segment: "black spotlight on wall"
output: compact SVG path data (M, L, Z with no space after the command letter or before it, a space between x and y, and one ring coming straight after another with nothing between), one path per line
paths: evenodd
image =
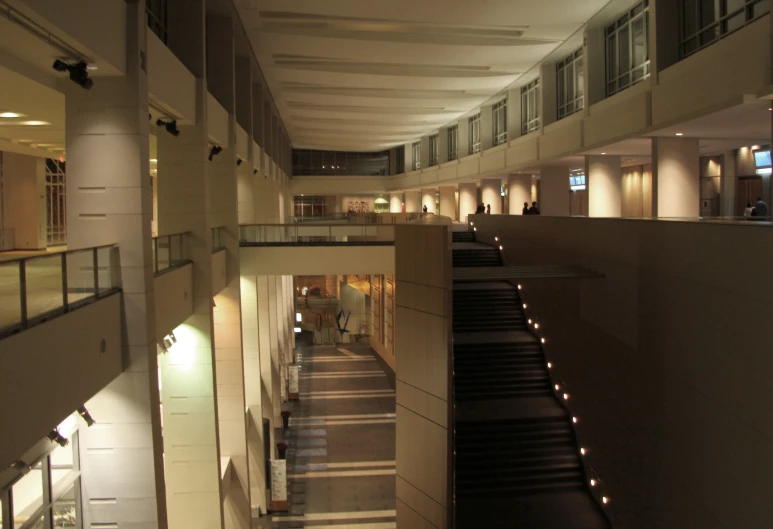
M16 470L21 470L26 469L27 465L23 460L19 459L18 459L12 463L9 468L12 468Z
M210 153L207 160L212 161L214 157L214 156L218 155L222 151L222 147L221 146L213 145L210 150Z
M53 68L57 71L62 72L68 72L70 79L83 88L87 90L92 89L94 82L89 76L86 62L82 61L72 64L68 64L60 60L56 60L53 64Z
M243 163L243 160L241 158L237 158L236 165L239 166Z
M254 168L253 175L257 175L258 171L259 170L255 169Z
M164 126L167 132L176 137L180 135L180 132L177 126L176 120L167 121L161 120L163 119L159 119L155 122L157 126Z
M58 444L62 447L66 447L69 443L69 440L61 435L58 430L54 429L46 436L50 441Z
M93 426L96 422L90 414L84 404L84 406L79 407L77 411L87 424L88 428L89 427Z

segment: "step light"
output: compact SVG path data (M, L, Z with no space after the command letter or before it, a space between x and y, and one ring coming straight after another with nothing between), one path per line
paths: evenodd
M569 399L569 395L568 393L564 393L563 396L564 400L568 400Z
M603 496L602 499L603 504L608 504L610 500L609 499L607 496Z
M581 448L580 451L581 455L585 456L586 454L586 450L585 448Z
M591 479L590 482L589 481L591 487L595 487L597 483L597 482L595 479Z
M498 242L499 240L498 236L495 236L495 242Z
M578 422L578 421L577 417L572 417L572 420L573 424L577 424Z
M544 344L546 343L546 339L544 338L545 337L541 338L541 343Z
M547 365L548 369L552 369L552 364L551 362L547 362ZM558 386L556 386L556 389L558 389Z
M556 391L559 391L560 390L560 386L557 384L556 383L554 387Z
M537 329L539 329L539 324L535 322L534 324L534 328Z

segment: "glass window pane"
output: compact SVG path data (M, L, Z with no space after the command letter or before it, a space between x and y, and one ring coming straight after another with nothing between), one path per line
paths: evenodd
M584 96L584 63L582 58L577 60L575 68L576 80L576 93L578 98Z
M14 529L17 529L31 520L33 516L43 505L43 474L42 465L39 463L12 486L13 514L13 519Z
M633 55L633 68L641 65L647 60L647 37L645 33L643 17L640 17L632 23L631 29L632 33Z
M79 485L79 479L73 486L72 486L55 501L53 507L53 525L55 529L76 529L78 526L78 510L77 506Z
M622 74L630 70L630 46L629 27L626 26L619 31L618 36L618 72Z

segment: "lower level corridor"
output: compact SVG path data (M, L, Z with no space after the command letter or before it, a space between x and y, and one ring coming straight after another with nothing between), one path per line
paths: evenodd
M288 445L287 460L289 513L271 515L271 527L282 529L323 527L327 529L391 529L396 527L395 516L395 394L390 378L383 370L372 348L345 344L339 347L318 346L298 349L297 360L299 367L299 401L286 403L286 409L292 413L288 429L283 431L284 442Z

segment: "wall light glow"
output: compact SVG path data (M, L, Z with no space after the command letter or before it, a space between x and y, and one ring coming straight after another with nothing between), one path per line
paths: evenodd
M299 327L294 327L294 331L295 333L299 333L302 332L301 328Z
M296 313L296 322L302 322L302 317L301 313Z

